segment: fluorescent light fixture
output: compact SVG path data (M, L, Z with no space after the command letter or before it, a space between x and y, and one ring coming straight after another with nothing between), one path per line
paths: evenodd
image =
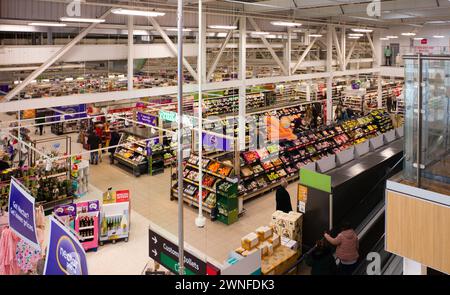
M115 8L117 9L112 9L112 13L122 15L141 16L154 17L163 16L166 14L163 12L150 11L136 10L132 10L120 8Z
M223 25L209 25L211 26L207 26L211 29L216 29L229 30L233 30L237 29L237 26Z
M349 36L348 39L360 39L360 37L358 36Z
M75 80L81 81L85 79L82 77L76 77L78 78Z
M365 35L361 33L349 33L348 36L361 37L363 37Z
M450 23L450 20L438 20L434 21L427 21L426 24L445 24Z
M228 34L224 32L220 32L216 34L216 37L223 38L225 38L227 35Z
M179 30L176 28L166 28L166 31L173 31L175 32ZM193 29L187 28L183 28L183 32L191 32L192 30Z
M69 22L74 22L91 23L101 23L105 22L105 19L87 18L80 18L66 17L62 17L61 16L60 21Z
M30 83L34 84L37 83L37 80L32 80Z
M401 33L402 36L415 36L416 34L417 33L409 32L404 32L406 33Z
M116 77L120 78L125 78L125 75L123 74L121 74Z
M14 85L19 85L17 84L21 83L21 81L15 80L14 83Z
M386 37L382 37L382 38L379 39L383 41L389 40L390 39Z
M38 26L55 27L64 27L67 25L63 23L53 22L32 22L27 24L30 26Z
M248 2L233 0L224 0L224 2L234 3L239 4L247 5L251 5L265 7L276 8L280 8L280 6L270 5L271 4L266 4L255 2Z
M49 83L50 81L50 79L44 79L40 81L43 83Z
M271 24L275 26L281 26L292 27L303 26L301 25L303 24L294 22L278 21L272 21Z
M108 78L111 79L115 78L115 75L108 75Z
M309 34L309 37L314 37L318 38L324 36L321 34Z
M271 33L267 32L260 31L258 32L252 32L249 34L254 35L268 35Z
M385 38L392 39L397 39L398 37L399 36L391 35L389 36L388 36Z
M440 35L434 35L433 38L441 39L445 37L446 36Z
M357 28L353 28L352 30L353 32L364 33L369 33L374 31L371 29Z
M425 39L422 37L416 37L412 39L417 40L419 41Z
M67 77L69 78L65 78L66 83L67 82L70 82L74 80L72 77Z

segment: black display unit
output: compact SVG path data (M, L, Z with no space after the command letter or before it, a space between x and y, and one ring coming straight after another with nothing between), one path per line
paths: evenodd
M403 140L397 140L381 148L366 155L356 159L340 167L325 173L331 177L331 193L311 187L307 187L307 195L306 210L304 215L303 228L303 244L308 248L313 247L318 239L322 239L324 231L331 231L331 235L335 236L344 222L348 222L356 229L370 213L375 209L378 204L384 200L384 188L385 180L392 176L401 170L402 166L401 162L403 154Z

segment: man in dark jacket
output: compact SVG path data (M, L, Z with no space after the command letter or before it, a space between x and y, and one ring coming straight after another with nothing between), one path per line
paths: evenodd
M283 178L281 180L281 184L278 188L276 192L276 210L279 210L288 213L293 210L292 209L292 208L290 196L286 189L288 185L287 179Z
M101 143L100 139L95 132L91 131L90 135L89 133L87 144L88 142L90 153L90 164L94 164L97 165L98 163L99 158L99 154L97 150L100 148Z
M119 144L120 138L120 134L114 129L112 129L111 132L111 138L109 144L109 146L112 148L109 148L110 158L110 163L113 164L114 164L114 154L116 150L116 147L113 147Z

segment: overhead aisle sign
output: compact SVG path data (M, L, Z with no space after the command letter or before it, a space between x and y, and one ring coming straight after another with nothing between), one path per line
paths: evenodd
M162 236L151 229L149 229L149 257L156 261L175 274L179 274L179 250L178 246ZM206 262L198 258L192 254L185 250L184 251L184 259L185 275L207 275L207 269Z

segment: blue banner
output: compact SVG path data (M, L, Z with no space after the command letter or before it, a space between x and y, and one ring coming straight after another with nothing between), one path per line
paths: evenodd
M9 200L8 204L9 212L9 226L19 237L37 249L40 248L36 232L35 215L35 199L14 179L12 179L10 185Z
M153 126L157 126L157 119L158 117L148 114L140 112L137 112L137 121L139 122Z
M50 231L44 271L44 275L88 275L86 254L78 239L64 226L52 216L50 216Z
M203 146L204 148L217 150L228 151L232 150L232 141L229 139L213 134L205 133L203 132L202 136L202 140Z
M62 106L54 107L54 109L59 111L62 112L61 116L57 117L54 117L52 121L69 120L80 118L84 118L87 117L86 111L86 104L78 104L80 105ZM60 113L55 111L55 115L59 115ZM65 113L67 115L64 115L62 113Z

